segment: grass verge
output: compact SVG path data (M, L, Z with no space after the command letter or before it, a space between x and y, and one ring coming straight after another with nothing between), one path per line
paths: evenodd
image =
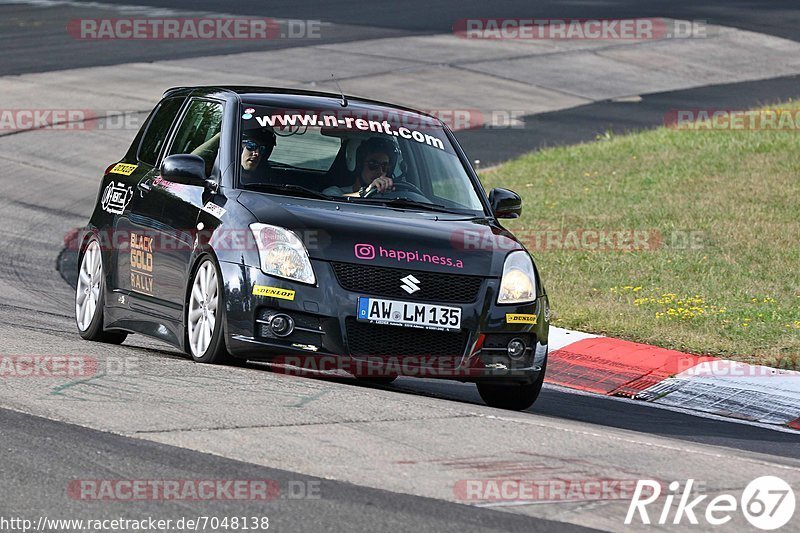
M732 131L703 128L693 130L661 129L622 136L605 135L592 143L544 150L524 156L480 175L485 187L507 187L523 195L523 217L503 222L528 246L543 276L554 313L554 325L613 336L679 350L775 365L778 358L796 358L800 352L800 129L776 131ZM795 102L781 109L800 109Z

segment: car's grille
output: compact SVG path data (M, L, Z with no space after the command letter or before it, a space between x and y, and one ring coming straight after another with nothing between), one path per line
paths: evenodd
M473 302L477 299L483 279L475 276L453 275L351 264L347 263L333 263L334 272L341 286L347 290L359 293L401 298L405 300L421 300L441 302ZM403 283L402 278L412 274L419 281L418 285L420 290L411 294L402 289Z
M394 326L379 325L360 322L349 316L346 320L346 330L350 354L356 356L378 355L383 356L459 356L463 354L468 337L468 333L464 330L457 332L446 332Z

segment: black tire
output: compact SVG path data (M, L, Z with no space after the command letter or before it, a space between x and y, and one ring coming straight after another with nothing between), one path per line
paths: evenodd
M196 363L211 364L229 364L235 361L227 351L224 340L223 315L223 289L221 285L221 278L220 271L215 261L210 256L206 256L197 263L187 289L187 303L184 317L185 321L185 351ZM206 268L212 268L216 279L216 298L215 321L211 338L206 349L201 354L195 354L190 340L190 316L192 301L192 291L199 275Z
M522 384L514 383L502 384L495 382L478 382L476 386L481 397L488 406L503 409L520 411L527 409L533 405L537 399L540 393L544 382L545 372L545 367L543 367L536 380L528 384Z
M96 306L88 325L85 330L81 328L81 321L79 317L78 302L78 298L82 287L80 278L76 284L76 310L75 314L76 326L81 337L86 340L114 344L121 344L126 338L128 334L123 332L104 331L103 327L104 323L104 310L106 297L105 276L104 267L102 263L102 254L100 253L98 257L100 265L99 293ZM79 256L79 279L86 259L86 251L96 246L99 254L100 244L97 238L91 237Z

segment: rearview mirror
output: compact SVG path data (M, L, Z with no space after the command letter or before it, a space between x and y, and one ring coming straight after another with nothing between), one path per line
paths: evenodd
M489 193L489 199L492 211L497 218L517 218L521 215L522 209L522 198L516 193L507 189L501 188L494 188Z
M163 161L160 168L161 176L167 180L178 183L205 187L208 183L205 170L206 163L200 156L192 154L177 154L166 157Z

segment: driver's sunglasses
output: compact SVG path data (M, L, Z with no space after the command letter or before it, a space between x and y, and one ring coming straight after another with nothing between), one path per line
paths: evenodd
M243 141L242 144L243 147L252 152L258 151L260 154L266 150L266 147L255 142L247 140L249 141Z
M387 161L367 160L366 163L370 171L375 171L380 169L384 172L387 172L389 167L389 162Z

